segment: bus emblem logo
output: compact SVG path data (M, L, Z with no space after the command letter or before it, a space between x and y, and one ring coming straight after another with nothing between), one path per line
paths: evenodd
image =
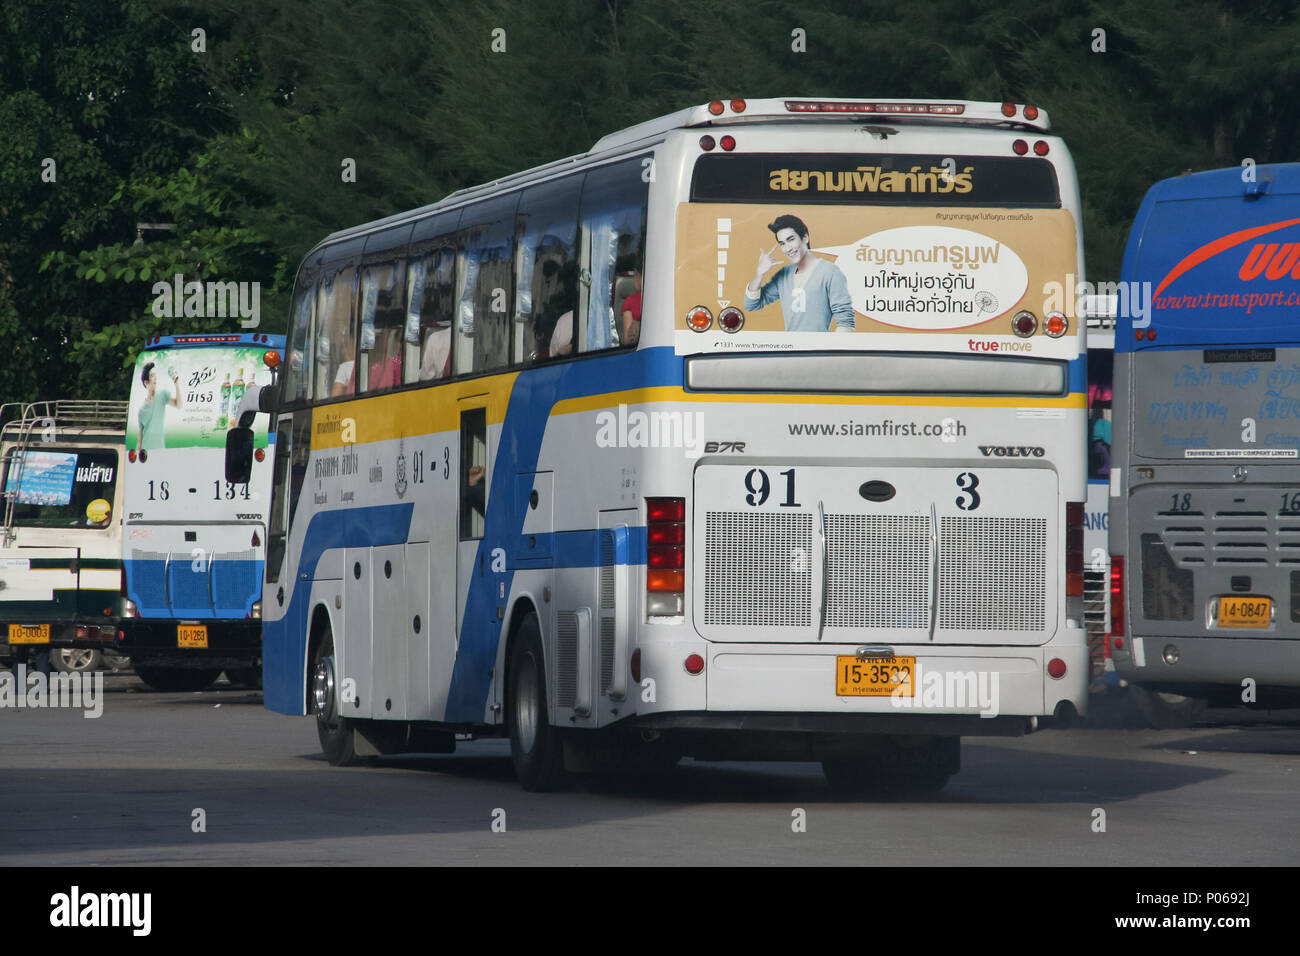
M404 453L404 449L399 444L399 453L396 460L396 469L395 490L398 497L401 498L405 495L408 485L406 475L406 457Z

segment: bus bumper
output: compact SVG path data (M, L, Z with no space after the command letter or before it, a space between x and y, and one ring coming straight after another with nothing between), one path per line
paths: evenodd
M182 622L174 620L134 620L122 622L117 649L135 664L158 667L215 669L244 668L261 664L261 621L199 621L206 629L207 648L179 647L178 626Z
M1300 648L1295 640L1197 636L1122 637L1123 647L1112 646L1112 657L1120 679L1143 685L1163 687L1171 691L1200 697L1212 689L1238 688L1244 694L1247 688L1274 687L1300 688Z

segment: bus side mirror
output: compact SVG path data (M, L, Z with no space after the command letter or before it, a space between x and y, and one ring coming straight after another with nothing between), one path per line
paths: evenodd
M252 428L238 426L228 430L226 438L225 469L225 481L237 484L244 484L250 481L254 449L254 437Z

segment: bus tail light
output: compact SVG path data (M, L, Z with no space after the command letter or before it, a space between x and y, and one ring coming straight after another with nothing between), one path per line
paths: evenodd
M1022 156L1027 154L1029 148L1027 142L1022 139L1015 139L1012 144L1013 152Z
M1033 152L1038 156L1046 156L1049 151L1049 144L1043 140L1039 140L1034 143Z
M1048 662L1047 669L1048 675L1054 679L1061 679L1066 675L1067 669L1066 663L1061 658L1054 658Z
M1015 335L1019 337L1026 338L1031 336L1036 332L1038 325L1037 317L1031 312L1025 310L1017 313L1014 317L1012 323L1012 329Z
M1047 335L1054 338L1058 338L1065 334L1068 329L1068 319L1060 312L1055 311L1048 313L1044 326L1045 331Z
M696 653L692 653L685 658L684 663L684 667L687 672L692 675L698 675L704 670L705 662L702 656Z
M1081 597L1084 592L1084 531L1085 505L1081 502L1066 502L1066 526L1065 557L1067 586L1066 591L1068 597Z
M719 327L725 332L730 333L734 333L743 328L745 318L744 314L740 309L733 307L724 308L720 313L718 319Z
M647 615L654 617L678 616L684 613L685 569L684 529L685 521L685 498L647 498L647 543L646 594Z
M1115 638L1122 638L1125 634L1124 603L1124 557L1111 555L1110 564L1110 624L1109 637L1112 639L1112 646L1118 648L1123 646L1122 640L1113 640Z
M705 134L700 137L699 144L704 151L710 151L714 149L716 145L716 141L711 135Z
M697 332L705 332L711 327L713 320L712 314L706 307L699 305L689 310L687 314L687 321L690 328Z
M747 106L746 101L742 98L735 98L730 101L730 107L733 113L743 113Z
M719 144L724 151L732 151L735 149L736 143L735 137L728 134L722 136L719 141Z

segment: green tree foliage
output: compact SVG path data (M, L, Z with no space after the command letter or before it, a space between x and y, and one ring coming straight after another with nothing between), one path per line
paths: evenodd
M0 334L7 347L0 354L0 398L6 401L58 397L120 397L126 394L130 355L142 342L155 274L192 269L207 277L217 270L240 267L234 278L254 280L248 228L221 218L235 184L215 172L215 162L199 154L214 152L230 122L204 78L185 14L148 0L9 0L0 11L0 273ZM174 248L132 245L141 222L176 221Z
M408 3L395 0L213 0L185 5L156 0L9 0L0 11L0 334L0 399L124 394L124 364L147 333L233 327L229 320L155 320L152 283L172 276L261 282L263 331L283 330L287 288L302 254L331 231L436 201L451 191L588 149L607 132L719 96L829 95L1013 100L1045 106L1076 159L1082 190L1090 278L1115 278L1133 213L1152 182L1191 169L1300 159L1300 24L1294 0L1010 0L982 10L954 0L916 4L823 0L794 5L746 0L581 0ZM136 222L176 223L135 246ZM46 157L57 162L56 182L41 181ZM195 28L206 30L206 52L191 46Z

